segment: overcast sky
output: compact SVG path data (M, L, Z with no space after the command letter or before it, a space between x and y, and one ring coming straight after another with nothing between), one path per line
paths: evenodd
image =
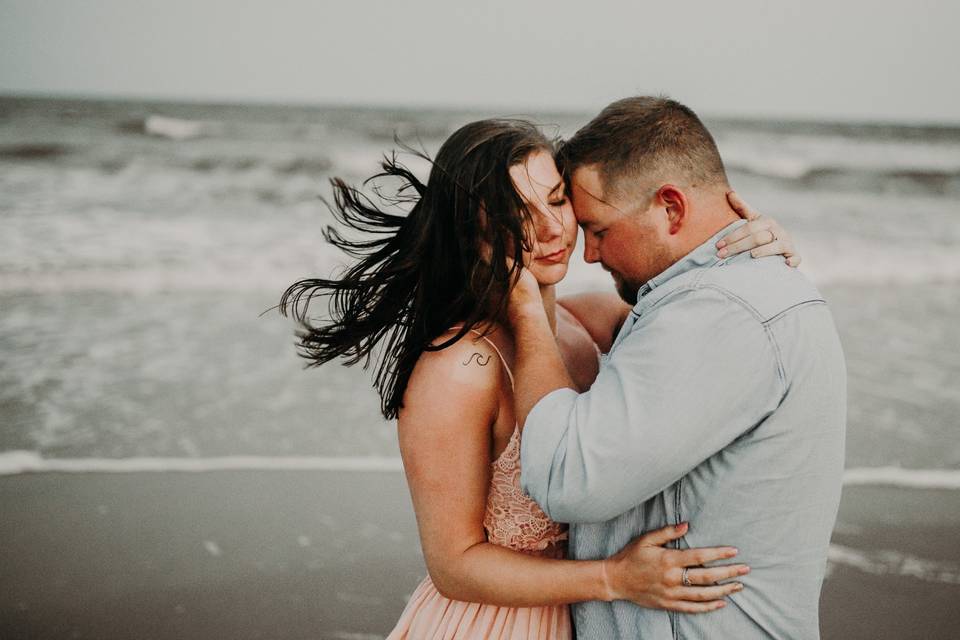
M648 2L613 0L533 2L430 0L353 1L235 0L0 0L0 92L264 101L595 111L614 98L641 93L667 93L709 116L728 115L960 123L960 37L960 2L915 0L866 1L854 0Z

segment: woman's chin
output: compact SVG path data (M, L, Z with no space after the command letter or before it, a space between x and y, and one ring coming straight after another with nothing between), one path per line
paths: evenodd
M559 263L551 265L537 265L529 270L541 286L549 286L558 284L566 275L569 266L565 263Z

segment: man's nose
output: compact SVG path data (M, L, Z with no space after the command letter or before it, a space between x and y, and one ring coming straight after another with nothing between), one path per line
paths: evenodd
M595 243L588 237L585 237L584 242L584 261L587 263L595 263L600 261L600 255ZM584 235L588 236L589 234Z

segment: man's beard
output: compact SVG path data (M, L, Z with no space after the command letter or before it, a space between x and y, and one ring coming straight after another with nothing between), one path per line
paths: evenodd
M633 282L629 282L623 278L621 274L610 272L614 281L615 287L617 292L623 301L632 306L637 303L637 298L640 286Z

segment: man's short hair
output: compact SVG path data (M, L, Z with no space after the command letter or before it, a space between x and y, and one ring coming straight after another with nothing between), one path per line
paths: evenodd
M686 186L728 185L725 169L713 137L691 109L667 97L640 96L621 99L611 104L559 148L557 162L568 181L576 169L585 166L596 165L606 197L613 193L629 193L654 187L652 180L686 180Z

